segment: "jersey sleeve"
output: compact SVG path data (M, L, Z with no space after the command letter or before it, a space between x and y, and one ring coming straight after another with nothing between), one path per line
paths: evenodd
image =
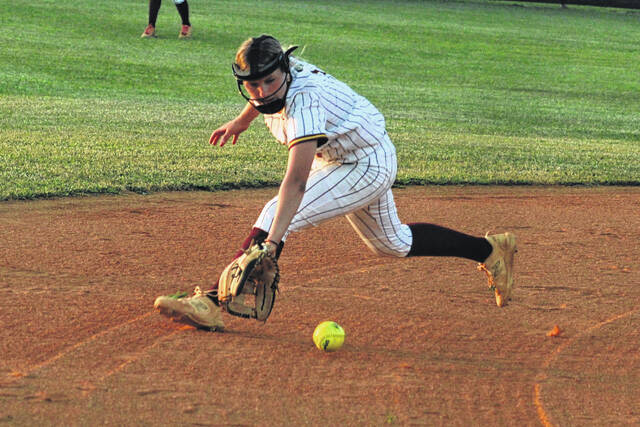
M321 145L327 141L326 126L326 116L318 95L312 92L300 92L294 96L287 114L286 131L288 138L287 146L290 149L297 144L314 140L318 140Z

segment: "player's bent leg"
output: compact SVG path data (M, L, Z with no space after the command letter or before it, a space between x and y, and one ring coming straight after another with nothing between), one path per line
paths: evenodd
M224 324L221 315L221 308L215 304L211 298L198 287L196 287L192 296L188 297L184 294L179 294L167 296L160 296L155 301L154 306L161 314L170 318L177 322L187 324L202 329L213 331L220 331L224 330Z
M500 307L504 306L510 298L514 287L513 268L514 270L514 256L517 251L516 238L512 233L506 233L486 236L486 240L490 243L492 250L491 254L483 263L479 264L478 269L486 273L489 281L489 286L494 288L495 292L496 304Z
M366 207L347 216L352 225L371 250L380 255L401 256L446 256L466 258L481 263L478 268L487 274L490 287L494 290L497 305L501 307L510 299L513 288L513 273L514 255L517 250L515 236L510 233L499 234L485 237L477 237L434 224L424 223L401 224L397 216L397 212L390 189L388 194Z
M380 256L386 256L405 257L409 252L411 247L412 235L409 226L402 224L397 215L397 211L391 190L388 190L384 195L366 207L347 215L347 219L363 241L371 251Z

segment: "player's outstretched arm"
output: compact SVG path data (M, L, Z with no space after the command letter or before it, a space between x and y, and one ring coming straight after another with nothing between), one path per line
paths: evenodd
M299 207L305 191L306 184L315 155L317 144L317 140L313 140L298 144L292 147L289 152L289 156L287 170L284 178L280 186L278 197L278 203L274 220L268 236L266 240L271 241L277 244L281 241Z
M241 113L234 119L221 126L213 132L209 140L210 145L217 145L218 141L220 147L224 146L227 141L232 137L232 144L236 144L238 138L241 133L247 130L253 120L258 117L260 113L254 108L251 105L247 104Z

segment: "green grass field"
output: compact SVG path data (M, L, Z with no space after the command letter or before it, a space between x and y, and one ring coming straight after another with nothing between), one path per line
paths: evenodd
M354 87L382 111L399 153L399 184L640 184L640 12L613 9L483 1L414 1L194 0L190 3L194 39L177 40L180 20L172 1L164 0L158 20L158 40L139 39L147 19L147 0L24 0L18 7L6 0L0 2L0 200L107 192L237 188L279 184L286 165L286 149L275 142L259 119L235 146L209 147L208 136L217 126L235 116L245 102L237 94L230 67L236 47L249 36L270 32L286 44L301 44L302 56Z

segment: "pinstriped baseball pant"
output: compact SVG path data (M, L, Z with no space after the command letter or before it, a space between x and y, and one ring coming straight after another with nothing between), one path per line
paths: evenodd
M390 256L403 257L408 254L412 243L412 234L410 228L399 220L391 188L396 176L397 164L395 153L378 153L355 163L346 163L328 162L318 158L314 161L300 206L291 223L283 240L289 234L340 216L345 216L367 246L376 254ZM256 227L268 232L272 226L277 206L277 195L266 204L255 224Z

